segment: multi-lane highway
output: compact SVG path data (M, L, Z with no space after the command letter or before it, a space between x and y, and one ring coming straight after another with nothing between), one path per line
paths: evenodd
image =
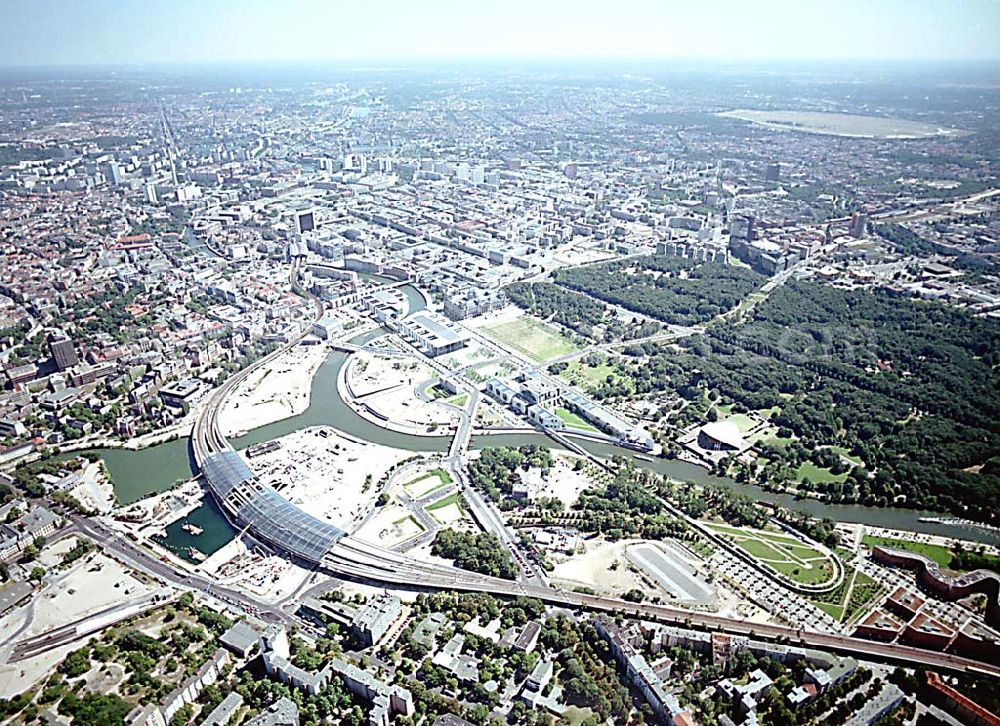
M248 596L243 592L220 586L217 581L181 570L165 558L160 559L142 547L122 538L121 533L108 527L98 520L74 514L69 517L77 530L96 543L100 549L136 570L148 573L176 587L197 590L268 622L282 622L290 624L294 621L281 610Z
M31 658L56 648L86 637L118 623L164 605L176 597L176 593L169 588L162 588L157 591L131 601L112 605L67 624L52 629L18 642L10 654L9 663Z

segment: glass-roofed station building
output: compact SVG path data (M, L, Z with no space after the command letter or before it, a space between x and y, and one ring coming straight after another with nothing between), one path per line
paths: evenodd
M345 535L344 531L307 513L284 498L269 486L264 486L236 451L228 450L206 456L201 467L210 489L224 511L237 525L248 528L252 535L312 565L317 565L335 544Z

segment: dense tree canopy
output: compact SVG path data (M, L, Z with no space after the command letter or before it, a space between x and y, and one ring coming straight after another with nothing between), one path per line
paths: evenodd
M519 447L500 447L484 449L478 459L469 464L468 471L472 485L481 490L495 501L499 501L502 495L510 495L514 485L521 480L521 471L533 467L539 467L546 470L552 466L552 458L549 449L535 445L527 445Z
M831 484L833 500L883 506L898 501L909 506L952 511L976 518L995 517L1000 496L1000 471L989 463L1000 454L1000 393L996 373L1000 358L1000 325L942 305L917 302L887 291L843 290L815 283L792 281L781 287L755 309L752 319L743 325L716 325L708 334L687 340L685 350L644 345L645 359L631 371L637 395L670 389L689 399L700 399L704 388L750 409L780 407L773 422L808 448L839 444L859 456L874 474Z
M516 578L518 571L512 559L494 533L466 533L447 528L439 531L432 546L432 554L453 560L458 567L482 574L512 580Z
M660 330L660 325L652 321L624 320L610 311L604 304L590 296L569 290L548 282L525 283L517 282L505 288L507 295L516 305L541 318L554 321L585 337L608 342L650 336Z
M558 284L666 323L688 325L705 322L717 315L733 308L764 281L764 277L748 269L719 263L698 264L684 258L669 256L648 256L560 270L552 274Z

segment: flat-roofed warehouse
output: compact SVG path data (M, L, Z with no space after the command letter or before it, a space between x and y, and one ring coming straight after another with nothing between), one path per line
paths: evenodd
M262 485L240 456L235 451L224 451L207 457L203 465L203 472L211 490L225 512L241 526L246 526L254 536L312 564L318 564L337 541L345 535L344 531L305 512L284 498L270 487Z
M402 337L413 344L430 358L452 352L466 346L470 337L469 334L458 325L438 314L418 313L400 322L399 330Z

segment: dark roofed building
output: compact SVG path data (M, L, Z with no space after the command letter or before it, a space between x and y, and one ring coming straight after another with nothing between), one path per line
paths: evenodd
M444 714L435 719L432 726L474 726L472 723L452 714Z
M222 634L219 639L220 644L241 658L246 658L258 644L261 636L260 632L251 626L245 621L239 621Z
M245 726L299 726L300 721L298 708L294 702L287 698L283 697L272 704L263 712L253 719L247 722Z
M514 648L523 652L528 652L532 651L537 643L541 630L541 625L535 621L529 621L523 628L513 643Z

